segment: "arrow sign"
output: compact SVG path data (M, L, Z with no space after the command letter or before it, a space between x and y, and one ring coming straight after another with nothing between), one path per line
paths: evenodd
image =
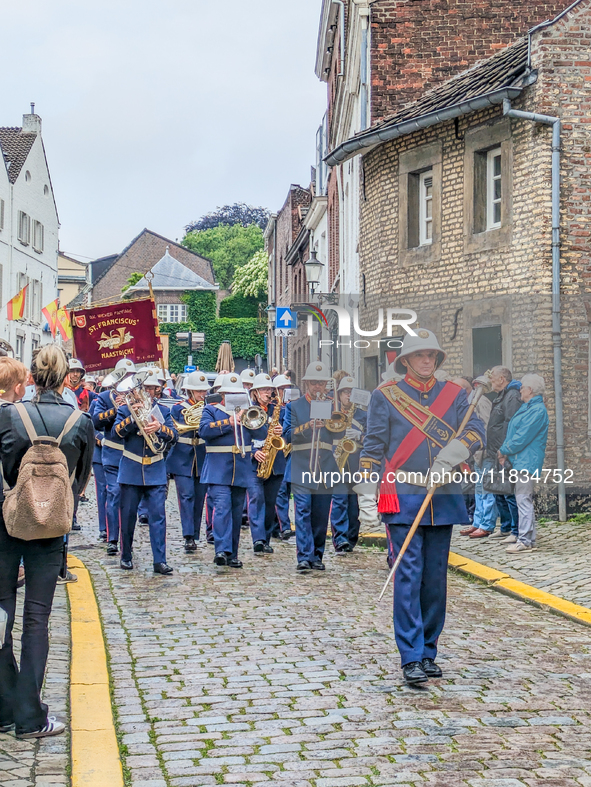
M295 327L294 317L289 307L277 307L276 320L276 327L281 328L290 328Z

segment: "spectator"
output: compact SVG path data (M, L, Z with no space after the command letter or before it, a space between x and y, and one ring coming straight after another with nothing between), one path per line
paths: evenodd
M509 423L505 440L499 450L499 459L503 465L507 457L519 475L514 487L519 519L517 540L507 548L507 553L520 553L534 548L536 539L536 525L533 498L534 482L531 476L542 471L548 435L549 418L543 399L545 384L543 377L536 374L525 374L521 381L521 399L523 403Z
M17 737L36 738L59 734L64 731L66 725L47 714L48 708L40 699L48 651L48 622L58 575L63 564L63 536L27 541L9 536L0 513L0 605L8 615L4 647L0 651L0 732L7 732L14 724ZM37 389L37 397L24 405L37 433L58 437L72 412L61 396L68 371L68 363L62 350L55 345L46 345L37 353L32 365L32 373ZM13 406L5 403L0 409L0 454L5 480L10 487L15 487L22 459L31 444L22 420ZM89 417L83 413L64 437L60 447L66 457L69 473L73 474L77 483L84 485L90 472L94 443L94 430ZM13 654L12 632L16 606L16 583L21 557L24 562L27 577L23 617L20 671ZM23 396L27 369L19 362L7 358L0 361L0 386L13 401Z
M494 495L490 493L485 493L482 486L482 480L484 456L484 450L476 451L473 458L473 470L478 473L480 479L474 486L474 495L465 492L466 504L472 523L472 527L467 529L469 534L481 529L481 523L488 521L493 515L489 508L494 507L494 522L497 515ZM474 378L460 377L453 380L453 382L463 388L466 392L469 404L471 403L476 393L478 385L488 385L488 380L483 377ZM481 396L476 405L476 413L484 423L485 429L488 425L492 406L490 401L485 397ZM461 533L466 534L465 530Z
M496 366L491 371L490 384L492 389L497 395L493 401L486 436L486 453L483 466L484 474L496 466L498 451L505 437L509 421L521 405L519 391L521 383L514 381L510 370L502 366ZM517 539L518 519L517 505L513 494L509 495L495 494L496 509L491 506L486 519L480 519L478 531L467 529L460 532L464 535L468 535L472 538L481 538L493 534L493 538L502 538L504 543L515 543ZM500 532L494 534L498 509L501 525Z

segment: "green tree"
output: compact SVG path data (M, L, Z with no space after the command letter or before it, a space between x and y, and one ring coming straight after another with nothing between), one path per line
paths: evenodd
M126 285L124 285L121 291L123 293L127 291L131 287L138 283L142 279L144 274L138 272L134 272L128 277Z
M232 293L236 295L251 296L261 298L266 294L268 287L268 256L264 250L260 250L254 254L250 260L244 265L235 270L232 286Z
M181 244L194 252L203 256L212 261L216 280L224 290L231 286L235 270L249 261L257 251L261 250L264 245L263 232L258 225L252 224L246 227L237 224L232 226L222 225L201 231L193 231L186 234Z

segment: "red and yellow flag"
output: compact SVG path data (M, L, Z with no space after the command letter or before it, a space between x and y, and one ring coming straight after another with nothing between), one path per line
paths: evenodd
M64 341L66 341L72 338L72 330L71 323L68 311L64 308L60 308L57 312L57 327Z
M53 338L55 338L57 327L58 298L50 303L42 309L42 314L46 317Z
M8 301L7 306L7 320L18 320L23 318L24 313L26 292L28 285L25 285L18 294Z

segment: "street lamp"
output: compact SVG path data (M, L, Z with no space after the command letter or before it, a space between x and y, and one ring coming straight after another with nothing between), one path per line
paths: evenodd
M268 317L268 321L270 326L274 326L276 321L276 306L272 304L271 304L266 309Z
M309 259L304 263L305 267L307 283L310 289L310 294L314 294L316 288L320 283L320 279L324 265L321 261L318 260L316 251L314 249L310 255Z

